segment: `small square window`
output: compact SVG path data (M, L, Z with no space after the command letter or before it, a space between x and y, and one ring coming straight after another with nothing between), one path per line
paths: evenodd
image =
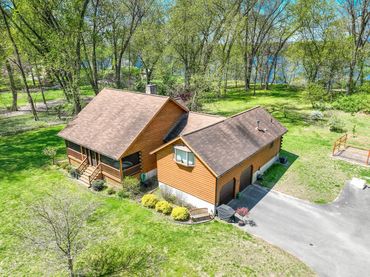
M175 146L174 149L174 160L178 163L182 164L186 166L194 166L195 162L194 154L188 148L184 146Z

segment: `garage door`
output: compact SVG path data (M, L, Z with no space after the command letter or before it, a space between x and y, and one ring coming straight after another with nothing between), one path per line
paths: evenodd
M243 191L247 186L251 184L252 178L252 166L250 166L241 173L240 182L240 187L239 191Z
M235 179L232 180L223 186L220 192L220 198L219 205L223 204L227 204L229 202L234 198L235 184Z

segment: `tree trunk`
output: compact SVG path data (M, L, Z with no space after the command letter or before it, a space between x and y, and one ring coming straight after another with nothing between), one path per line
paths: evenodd
M10 87L12 94L12 104L11 111L16 111L18 110L17 103L17 91L15 83L14 78L13 70L10 64L8 59L6 59L5 62L7 72L9 79Z
M32 81L33 87L36 87L36 84L33 71L32 66L30 70Z
M184 81L184 85L185 91L189 91L190 89L190 83L191 75L190 70L188 65L185 65Z
M74 277L75 276L74 271L73 258L70 256L68 256L68 267L69 275L70 277Z
M34 104L33 100L31 96L26 77L23 67L18 48L14 40L10 30L10 27L7 20L4 10L0 8L8 35L13 47L21 74L23 82L24 82L25 88L27 94L29 105L30 103L31 108L34 118L35 122L39 120Z
M48 107L45 96L44 91L43 84L42 84L39 70L37 64L35 64L36 74L38 82L39 88L41 92L42 97L44 105L45 105L46 111L48 111Z

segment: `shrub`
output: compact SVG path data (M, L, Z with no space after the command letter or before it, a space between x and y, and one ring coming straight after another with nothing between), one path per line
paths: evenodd
M310 114L310 119L314 121L318 121L323 120L323 116L324 117L322 112L320 111L314 110L316 111L312 111Z
M98 191L102 191L105 187L105 181L100 179L96 180L94 180L91 185L93 190Z
M343 121L338 118L339 117L333 116L332 116L329 121L329 130L333 132L344 132L347 130L345 130Z
M249 213L249 209L245 207L240 207L242 208L238 208L236 211L236 213L243 217L248 215Z
M167 215L171 213L172 209L172 207L170 203L166 201L162 201L164 200L157 202L157 204L155 206L155 210L162 213Z
M55 147L47 147L43 149L43 154L51 159L52 163L53 166L55 163L55 159L57 152Z
M76 169L71 167L69 171L70 176L74 178L77 178L79 174L78 173Z
M156 195L152 194L147 194L143 196L141 202L143 205L144 206L150 208L155 208L156 203L159 201Z
M140 186L139 181L134 177L128 176L124 178L122 182L122 189L127 192L127 194L131 197L133 197L139 194L140 192Z
M347 112L353 113L362 111L366 112L370 112L370 98L369 94L363 93L358 93L348 96L343 96L334 101L332 105L333 108Z
M176 197L168 191L164 189L161 189L160 191L162 198L169 202L174 204L175 202L176 204Z
M111 187L107 189L107 193L108 195L112 195L116 193L116 190L113 188Z
M183 207L176 207L172 209L171 215L174 220L183 221L184 221L188 220L189 216L189 212L187 208Z
M307 100L309 100L313 108L318 107L320 102L324 102L326 99L325 100L326 94L326 92L322 86L318 84L309 84L308 87L307 87L304 95Z
M128 192L122 189L118 191L117 196L120 198L129 198L129 196L130 196Z

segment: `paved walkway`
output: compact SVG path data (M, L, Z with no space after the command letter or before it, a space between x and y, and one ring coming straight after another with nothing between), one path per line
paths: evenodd
M285 250L299 258L314 270L320 276L370 276L370 187L364 190L350 186L347 183L337 201L327 205L318 205L303 201L275 191L271 191L255 185L251 185L242 193L242 197L238 200L233 200L229 205L236 207L246 206L251 209L250 218L254 223L241 228Z

